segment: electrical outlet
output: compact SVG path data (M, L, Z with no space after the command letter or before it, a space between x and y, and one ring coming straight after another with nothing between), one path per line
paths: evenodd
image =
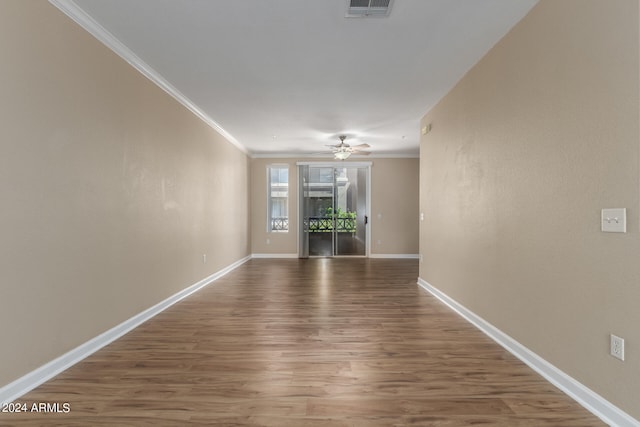
M610 353L612 356L624 361L624 339L615 335L611 334L610 337Z
M204 253L202 258L203 264L207 262L207 255L205 254Z

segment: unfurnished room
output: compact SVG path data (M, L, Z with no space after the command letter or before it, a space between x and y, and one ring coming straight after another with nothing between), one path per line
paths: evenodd
M372 426L640 427L640 0L0 0L0 360L0 426Z

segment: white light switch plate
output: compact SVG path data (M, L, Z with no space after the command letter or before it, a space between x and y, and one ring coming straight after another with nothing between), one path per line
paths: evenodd
M601 220L601 230L604 232L617 232L626 233L626 208L617 208L613 209L602 209Z

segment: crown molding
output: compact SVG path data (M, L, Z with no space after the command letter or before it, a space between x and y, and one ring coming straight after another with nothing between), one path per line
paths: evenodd
M49 0L49 2L101 42L146 77L167 93L244 153L249 155L249 151L227 131L170 83L165 78L146 63L131 50L100 24L82 9L72 0Z

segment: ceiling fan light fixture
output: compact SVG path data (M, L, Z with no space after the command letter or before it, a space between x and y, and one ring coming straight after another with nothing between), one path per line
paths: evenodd
M372 154L367 151L363 151L362 148L367 148L370 146L365 143L354 146L349 145L344 140L348 137L345 135L339 135L340 143L333 145L328 145L331 149L335 159L340 160L345 160L353 154L363 155L367 155Z
M338 151L334 153L335 158L340 160L344 160L348 158L351 154L351 152L347 151Z

